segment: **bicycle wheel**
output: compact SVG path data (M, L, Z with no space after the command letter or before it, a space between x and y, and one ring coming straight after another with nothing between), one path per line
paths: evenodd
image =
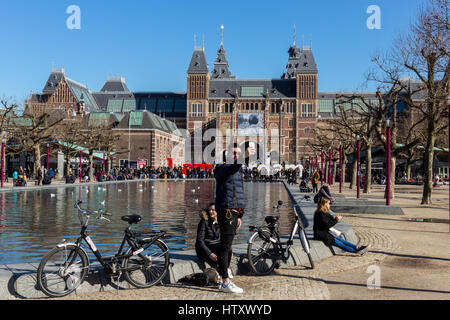
M143 251L138 254L125 259L123 264L125 277L128 282L138 288L147 288L152 286L162 280L168 271L169 263L169 253L168 248L162 240L157 240L150 244L146 244L142 246ZM150 263L146 263L142 256L148 257ZM131 251L131 247L127 253L128 255Z
M310 249L311 247L309 242L303 229L302 228L299 232L299 237L303 248L308 257L311 266L311 270L315 268L314 262L312 258Z
M76 245L66 245L68 246L57 247L44 256L38 268L37 275L37 283L41 291L50 297L63 297L73 292L80 286L88 272L89 266L89 261L85 251L80 248L76 254Z
M258 275L268 275L274 270L277 265L278 257L278 251L274 243L273 243L267 239L271 236L268 232L263 231L264 236L258 233L253 234L249 241L247 253L248 259L249 264L253 272Z

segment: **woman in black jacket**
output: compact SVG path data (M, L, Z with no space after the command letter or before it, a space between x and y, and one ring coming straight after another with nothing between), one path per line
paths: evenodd
M196 253L198 258L202 261L207 263L213 268L218 269L218 254L220 247L220 233L219 226L217 220L217 213L215 209L215 203L211 203L207 211L203 209L201 215L201 220L198 225L197 236L195 246ZM230 260L231 258L232 252L230 250L229 255Z
M314 215L314 226L313 224L314 239L321 240L328 246L334 245L348 252L358 253L363 254L367 252L368 246L358 246L343 239L339 237L335 237L330 233L329 229L342 219L342 216L339 215L335 217L332 216L329 211L330 207L330 200L324 196L320 198L318 204L317 209Z

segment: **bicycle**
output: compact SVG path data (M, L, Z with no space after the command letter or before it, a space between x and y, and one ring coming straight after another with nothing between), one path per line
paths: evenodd
M126 281L137 288L148 288L162 281L168 270L169 264L169 250L167 246L161 239L166 238L166 231L139 231L131 230L131 225L139 223L143 218L137 214L121 216L121 220L127 222L128 226L124 232L124 237L116 255L103 257L86 231L90 216L95 214L97 220L111 221L104 216L113 216L101 208L97 211L90 211L79 208L82 201L75 202L81 226L80 234L75 243L70 243L63 239L61 243L44 256L37 269L37 283L40 290L50 297L63 297L75 291L83 282L89 270L89 261L87 253L81 245L83 239L110 277L117 276L117 285L121 275L124 274ZM126 243L130 246L125 248Z
M289 238L286 242L281 242L278 225L279 216L265 216L266 226L259 227L255 226L249 226L249 230L254 233L249 237L247 252L248 260L251 270L257 275L268 275L276 268L280 268L280 261L286 262L290 255L290 248L293 244L294 237L297 232L304 251L307 255L312 269L314 268L314 263L311 255L309 242L304 231L303 224L295 206L295 223L292 228ZM281 199L275 207L276 212L283 205ZM310 201L309 197L305 197L306 201Z

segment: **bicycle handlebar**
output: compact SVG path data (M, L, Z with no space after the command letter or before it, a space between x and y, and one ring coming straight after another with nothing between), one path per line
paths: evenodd
M110 220L102 216L104 216L104 215L108 216L112 216L112 214L105 211L104 210L103 208L100 208L96 211L89 211L85 209L81 209L80 204L84 203L81 200L77 200L75 204L75 206L78 210L81 213L89 217L89 216L93 214L98 214L97 219L101 220L105 220L110 221Z

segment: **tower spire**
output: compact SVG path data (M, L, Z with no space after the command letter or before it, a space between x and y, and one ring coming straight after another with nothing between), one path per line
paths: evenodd
M221 46L223 46L223 33L224 27L222 23L221 28Z
M296 44L296 26L294 23L294 40L293 45L295 48Z

